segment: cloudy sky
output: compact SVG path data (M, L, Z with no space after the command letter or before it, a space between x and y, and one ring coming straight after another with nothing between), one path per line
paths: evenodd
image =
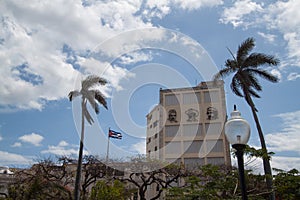
M256 41L255 51L275 55L282 61L278 67L267 69L280 78L280 82L275 84L262 81L263 89L262 98L255 100L269 150L276 153L272 160L272 167L285 169L300 168L300 152L299 148L300 138L300 109L298 88L300 81L300 11L300 1L296 0L275 1L243 0L116 0L112 1L104 0L47 0L43 1L33 0L28 1L6 0L0 2L0 74L0 165L18 166L31 164L37 160L48 156L77 155L80 130L78 100L71 104L67 98L68 92L80 86L80 82L86 74L98 74L109 80L109 84L101 89L107 97L109 111L101 109L100 115L94 116L96 123L86 128L86 148L85 152L105 156L107 142L106 135L109 127L123 133L123 139L111 141L111 156L131 156L145 151L145 116L158 101L159 88L193 86L201 81L210 80L212 74L222 67L225 60L230 57L227 47L235 51L239 44L248 37L254 37ZM239 109L252 126L251 145L259 147L258 138L250 110L243 100L233 95L229 87L230 77L225 79L228 114L232 109L233 104L237 104Z

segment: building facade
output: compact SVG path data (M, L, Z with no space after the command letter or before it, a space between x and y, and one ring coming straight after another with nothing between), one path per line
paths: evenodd
M187 167L194 167L200 165L210 164L219 165L231 165L229 144L225 136L223 128L226 118L226 106L223 80L216 83L212 82L203 82L195 87L171 89L160 89L160 102L147 116L147 130L146 151L148 157L170 163L184 164Z

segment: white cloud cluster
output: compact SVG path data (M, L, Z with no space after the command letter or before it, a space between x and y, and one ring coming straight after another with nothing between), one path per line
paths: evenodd
M234 2L233 6L228 8L225 8L223 12L220 20L221 22L226 24L231 23L234 27L243 26L247 26L251 25L251 24L256 21L252 21L247 20L248 15L252 15L256 12L262 12L263 8L262 7L263 3L260 4L250 0L239 0Z
M299 147L300 139L299 135L300 129L300 123L299 125L300 117L300 111L296 111L294 112L284 113L276 115L274 116L279 118L283 121L282 125L282 129L279 131L274 133L270 133L266 135L267 145L268 143L269 149L270 151L281 152L286 151L290 151L297 152L300 156L300 151ZM287 143L288 140L288 145Z
M30 134L26 134L22 136L21 136L17 139L20 140L16 142L9 146L14 147L20 147L25 143L31 144L36 147L41 146L41 142L45 139L44 138L43 136L36 133L32 133Z
M4 75L1 79L0 89L1 97L0 103L6 110L13 109L42 109L45 101L65 98L68 91L73 89L74 82L79 72L73 66L74 63L66 62L69 58L66 52L63 52L64 45L69 46L75 53L74 58L88 50L92 50L99 43L125 29L137 28L147 26L140 18L132 15L139 10L140 3L134 0L130 1L124 1L104 2L98 1L89 6L83 6L81 0L73 1L34 1L29 4L19 1L4 1L0 6L1 19L0 26L0 54L1 66L0 73Z
M261 27L265 31L271 32L273 31L281 33L283 38L286 43L287 56L287 60L282 60L282 67L289 66L295 66L300 67L300 15L298 9L300 6L300 1L296 0L278 1L268 4L262 3L258 3L252 0L237 0L231 7L225 8L221 16L220 22L227 24L231 24L235 27L242 27L246 28L253 27ZM282 39L280 38L276 38L274 34L258 31L258 35L264 38L268 41L272 43L277 43L276 39ZM298 73L292 71L292 74L288 75L288 80L292 80L296 79L300 77Z
M146 154L146 144L145 140L141 140L141 141L137 143L132 145L132 151L135 152L139 152L137 153L143 155Z
M153 0L149 1L133 0L95 1L94 0L84 1L79 0L69 1L51 0L26 2L15 0L5 1L0 4L0 72L3 76L0 81L0 92L1 96L0 103L2 111L8 111L18 109L42 109L46 101L65 98L67 93L73 89L75 80L79 73L78 68L80 59L86 59L87 52L91 52L97 45L106 40L117 35L123 31L148 27L152 27L151 19L154 17L164 16L170 12L172 6L189 10L219 5L224 2L221 0L173 0L161 1ZM124 72L116 66L110 66L111 73L115 75L110 80L115 80L120 79L124 76ZM113 49L114 45L111 44L110 52L104 52L109 56L119 56L120 49ZM130 63L134 62L137 58L135 54L131 57L123 58L125 62ZM154 37L150 34L148 35L143 35L143 39ZM143 57L142 60L149 59L149 57ZM117 87L118 81L112 85ZM86 71L96 71L90 69ZM68 47L67 51L64 47Z
M41 146L41 142L43 141L44 137L40 135L35 133L30 133L32 134L27 134L20 137L19 138L20 141L27 143L33 144L35 146ZM22 146L18 143L15 143L14 146Z
M44 150L40 152L43 154L53 154L59 156L73 156L78 154L78 147L76 147L73 145L68 144L66 141L62 140L62 142L61 140L57 146L51 145L49 145L47 150ZM88 152L84 150L83 154L85 155L89 154Z
M7 152L1 151L0 152L0 166L17 165L28 165L33 162L32 161L32 160L21 155Z
M288 171L292 169L295 169L300 170L300 157L282 156L273 156L270 163L272 168L282 169L283 170ZM256 174L264 174L263 164L262 159L258 158L248 158L246 157L244 158L245 162L245 168L251 170ZM232 157L231 159L233 163L234 166L237 166L237 159ZM273 171L273 174L275 174L275 171Z

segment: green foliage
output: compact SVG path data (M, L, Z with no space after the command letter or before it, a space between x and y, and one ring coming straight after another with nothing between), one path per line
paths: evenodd
M278 173L275 177L274 183L276 192L276 196L277 195L279 199L289 200L293 200L300 199L300 175L298 170L294 169L291 170L286 172L286 171L275 169Z
M201 167L200 168L200 173L188 175L185 179L185 185L181 187L170 188L167 193L167 199L171 200L184 199L188 200L199 199L218 199L231 198L237 181L236 174L233 174L226 170L221 169L219 166L211 165L206 165Z
M271 160L271 157L276 153L272 152L267 152L267 150L265 149L256 149L253 147L249 147L251 146L247 145L244 151L245 155L249 156L250 158L254 157L259 158L265 158L269 160Z
M93 187L90 195L89 200L100 200L98 199L105 200L114 200L118 199L119 200L123 200L127 199L131 196L131 192L133 191L128 191L123 183L117 180L114 181L110 183L108 183L104 181L98 181L96 185Z

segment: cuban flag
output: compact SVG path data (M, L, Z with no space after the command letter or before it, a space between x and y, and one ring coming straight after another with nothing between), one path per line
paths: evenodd
M117 132L113 130L109 130L109 137L112 138L118 139L122 139L122 134L119 132Z

